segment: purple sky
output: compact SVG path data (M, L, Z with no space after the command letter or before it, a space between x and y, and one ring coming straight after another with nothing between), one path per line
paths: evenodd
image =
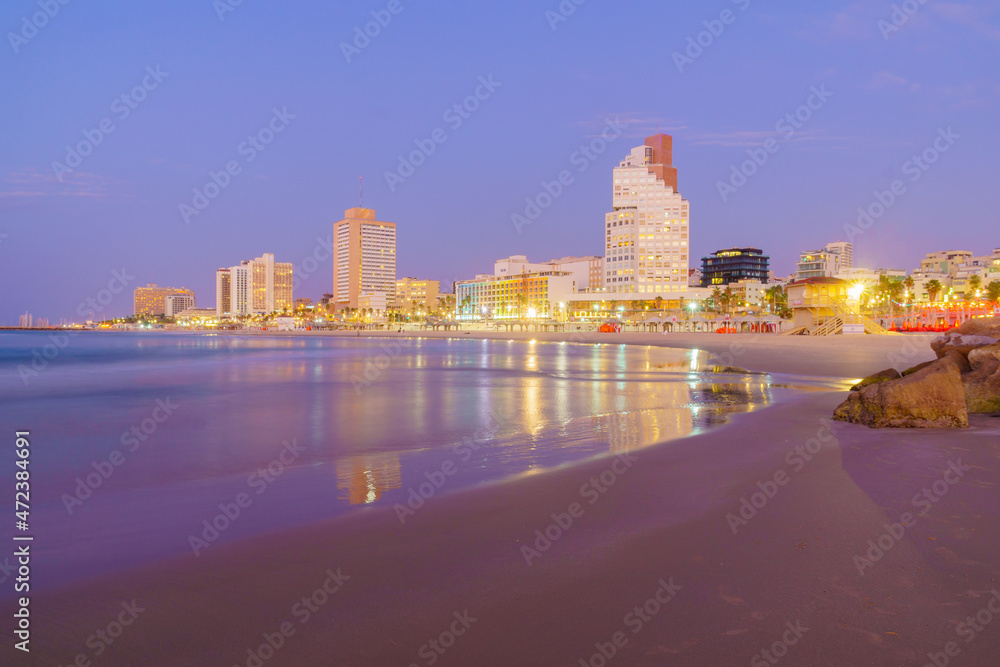
M358 176L365 177L365 204L398 225L398 274L452 281L491 271L494 258L523 253L538 261L569 254L602 254L603 217L611 202L611 168L657 129L673 135L681 192L691 203L692 259L726 246L751 245L765 249L779 275L792 272L798 252L846 237L845 226L898 179L905 189L882 217L854 239L856 264L912 269L924 253L954 247L985 254L1000 244L995 201L1000 51L1000 13L995 2L929 2L894 27L890 1L807 3L753 0L686 2L589 0L557 22L558 0L493 3L246 1L219 17L223 0L182 0L170 3L70 2L29 28L38 0L10 0L0 10L3 131L0 146L0 321L11 325L24 310L55 320L75 317L78 304L102 290L122 266L135 280L106 310L110 316L131 312L131 287L148 282L195 288L200 307L214 306L214 270L269 251L300 266L347 208L358 204ZM520 235L510 219L565 169L574 182ZM717 184L772 137L778 150L725 202ZM384 175L437 129L445 140L406 181L390 187ZM179 208L229 163L237 172L209 205L186 222ZM390 5L398 11L366 46L346 55L341 45ZM775 124L808 101L813 87L831 92L790 137ZM592 161L573 156L617 117L625 133ZM332 287L328 260L303 281L295 295L317 298ZM445 113L491 77L497 85L467 118ZM949 127L954 136L926 171L908 164ZM66 146L96 137L108 132L70 173ZM295 116L274 121L273 141L258 151L243 143L271 124L275 109ZM702 34L703 52L678 66L675 56L705 31L706 20L720 35Z

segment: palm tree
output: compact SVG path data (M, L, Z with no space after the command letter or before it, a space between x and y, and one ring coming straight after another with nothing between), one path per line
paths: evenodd
M967 300L971 297L976 296L982 285L982 278L978 275L971 275L966 282L966 288L965 297Z
M711 299L712 301L712 308L713 312L718 313L718 309L722 303L723 298L723 294L719 287L715 287L712 293Z
M929 300L932 304L936 302L938 294L942 291L943 287L941 283L938 280L934 279L926 282L925 288L927 291Z
M524 309L528 302L528 295L523 292L519 292L516 296L515 299L518 309L518 319L523 319L524 313L523 314Z
M471 296L467 295L462 299L461 305L461 310L464 314L468 314L472 304L472 300Z
M727 286L723 294L728 313L731 314L731 310L736 304L736 299L734 299L734 294L731 287Z
M660 295L655 298L656 308L658 311L662 310L663 303L663 299Z

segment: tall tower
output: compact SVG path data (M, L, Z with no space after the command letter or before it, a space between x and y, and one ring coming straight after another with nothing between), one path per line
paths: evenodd
M652 298L686 290L688 286L689 244L689 203L677 192L677 170L672 165L672 136L659 134L646 139L644 145L635 148L614 170L613 211L606 215L606 242L604 286L610 293L632 293Z
M356 207L345 210L344 219L333 224L334 253L333 274L333 302L336 306L357 308L359 295L384 294L390 306L394 300L396 277L396 223L376 221L374 209Z

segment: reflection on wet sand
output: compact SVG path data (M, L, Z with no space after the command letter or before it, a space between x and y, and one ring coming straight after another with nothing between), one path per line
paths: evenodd
M380 500L386 491L401 488L401 467L398 453L389 453L346 457L336 462L338 499L348 501L351 505L370 504Z

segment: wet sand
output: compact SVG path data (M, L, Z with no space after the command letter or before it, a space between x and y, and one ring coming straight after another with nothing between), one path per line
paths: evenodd
M879 431L826 421L844 392L804 392L791 402L737 416L728 424L700 435L482 488L430 499L402 524L391 507L374 508L305 529L255 539L34 597L32 662L17 659L2 664L71 664L77 653L86 653L95 665L713 665L760 664L817 665L924 665L929 654L951 650L950 664L991 665L1000 654L1000 622L989 609L992 589L1000 590L1000 473L1000 419L978 416L968 430ZM559 339L695 347L715 353L723 364L763 371L851 379L891 366L896 358L911 366L932 357L925 337L804 338L701 335L499 334L495 338ZM118 617L124 601L134 600L144 609L100 657L87 645L88 636ZM959 626L984 609L992 624ZM259 650L268 635L281 648ZM895 526L907 512L910 526ZM548 545L535 531L555 537Z

